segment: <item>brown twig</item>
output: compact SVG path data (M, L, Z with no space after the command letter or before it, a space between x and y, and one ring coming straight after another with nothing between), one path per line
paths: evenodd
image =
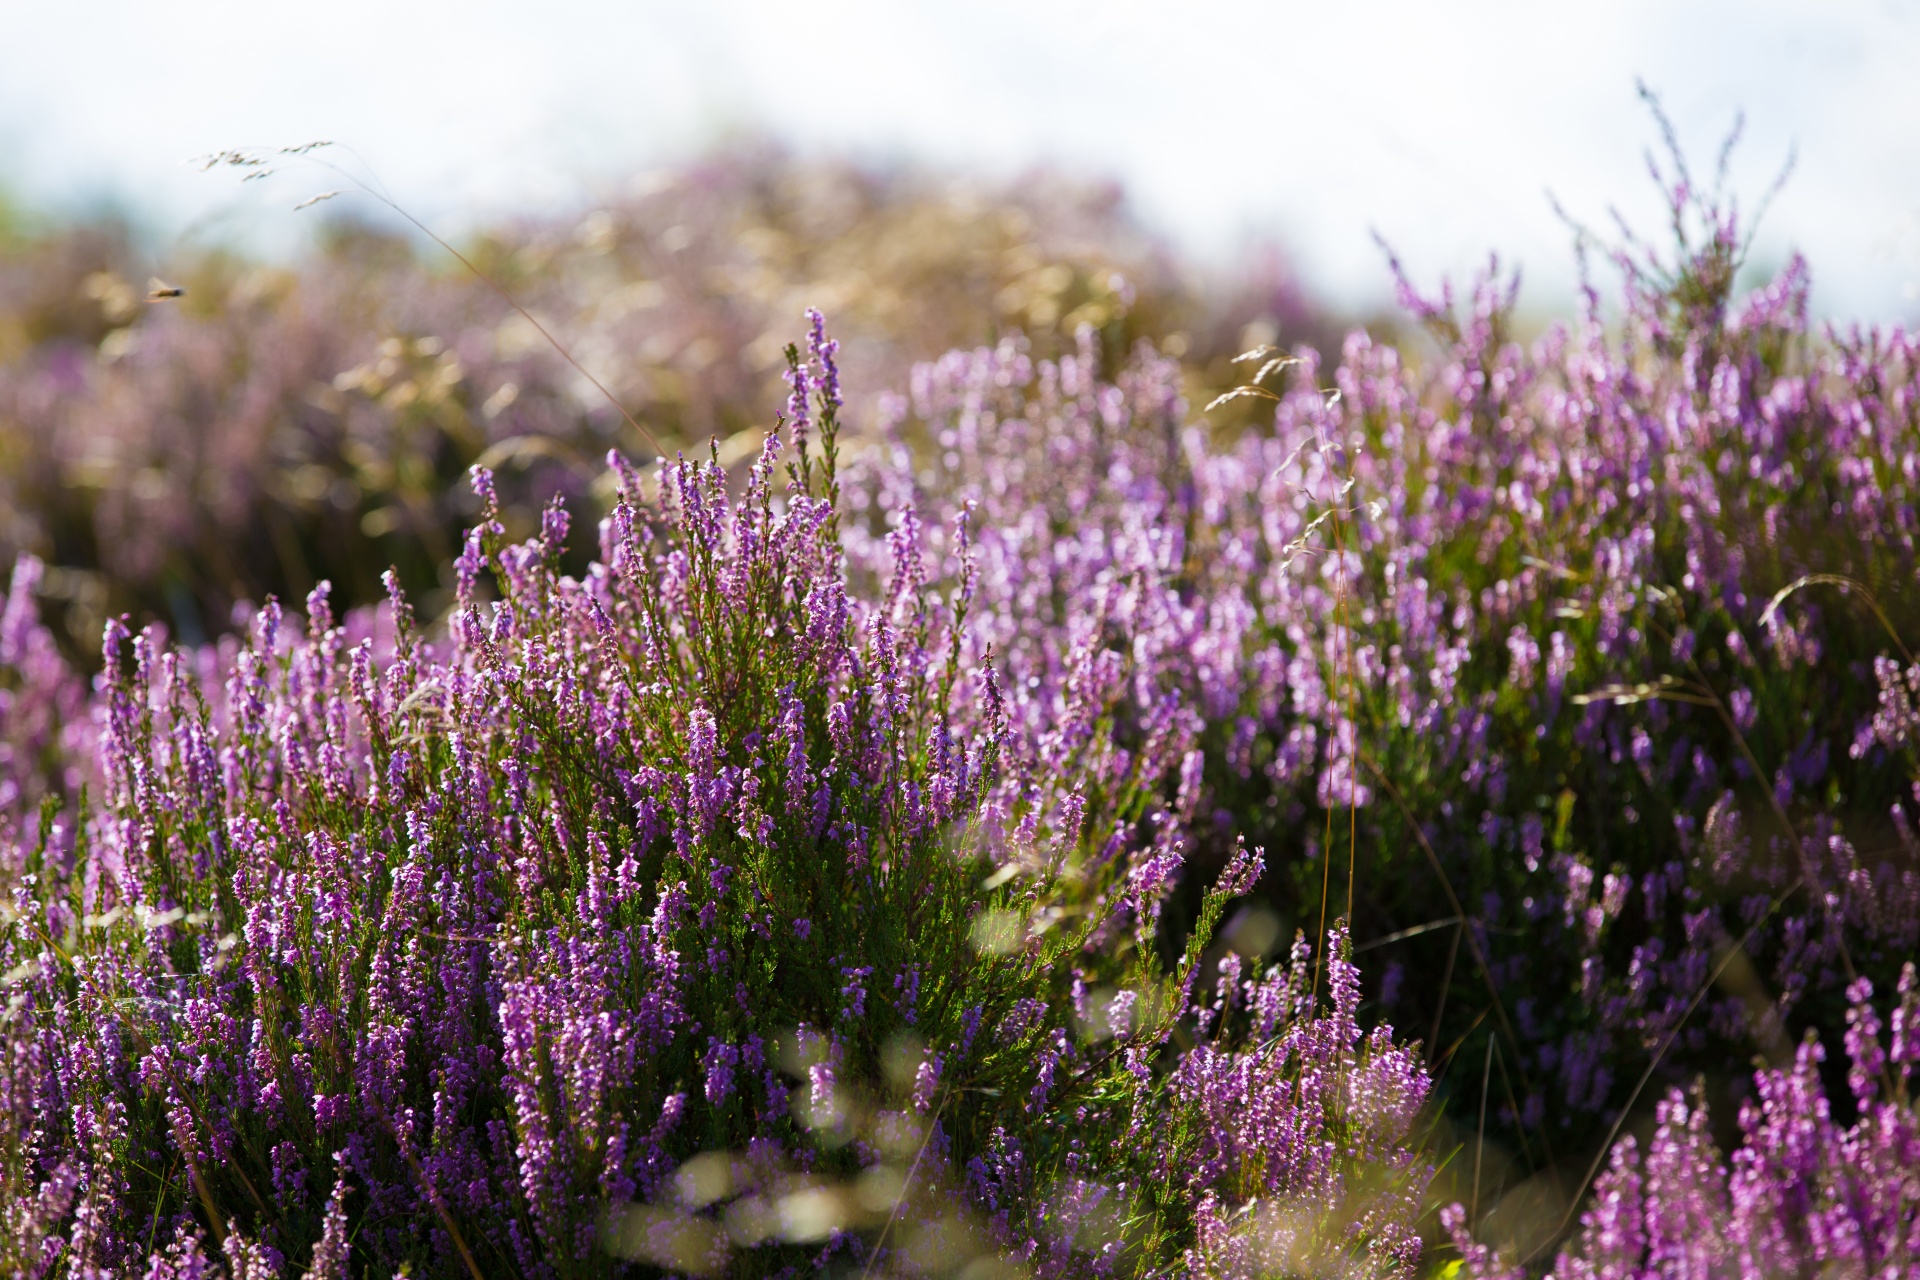
M394 1134L396 1147L421 1185L429 1203L452 1240L473 1280L486 1280L447 1208L442 1203L439 1193L412 1152L405 1137L377 1099L368 1097L373 1107Z

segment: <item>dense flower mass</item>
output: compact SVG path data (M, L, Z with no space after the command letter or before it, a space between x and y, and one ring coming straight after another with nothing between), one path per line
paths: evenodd
M1492 268L1464 298L1400 289L1428 344L1354 331L1333 361L1311 347L1251 351L1229 409L1194 412L1194 363L1074 304L1077 326L954 352L902 374L857 442L840 429L855 386L819 316L787 360L779 424L758 443L579 479L538 516L476 466L469 528L371 607L242 605L232 634L179 637L110 620L91 688L39 610L72 594L69 568L20 558L0 618L0 958L6 1026L0 1069L0 1263L23 1275L885 1274L1555 1276L1907 1275L1920 1245L1920 985L1920 659L1920 341L1905 331L1814 330L1802 261L1738 297L1743 228L1684 173L1671 187L1672 251L1620 250L1621 302L1518 342L1511 286ZM411 345L326 385L381 405L372 439L419 406L444 349ZM569 512L599 505L598 551L569 536ZM588 256L643 246L609 221Z
M1756 1095L1739 1110L1741 1141L1729 1164L1713 1145L1704 1098L1675 1089L1656 1111L1656 1126L1644 1159L1633 1136L1624 1137L1613 1150L1609 1169L1597 1182L1575 1246L1561 1254L1553 1274L1566 1280L1682 1276L1706 1278L1785 1275L1903 1276L1920 1260L1920 1125L1911 1106L1912 1069L1920 1054L1911 1036L1920 1012L1920 990L1911 962L1903 969L1890 1049L1883 1043L1865 979L1851 989L1848 1080L1859 1117L1850 1127L1836 1122L1820 1074L1825 1049L1811 1037L1801 1045L1789 1067L1764 1069L1755 1077ZM1458 1205L1444 1215L1462 1253L1467 1274L1482 1280L1526 1274L1467 1237Z
M811 1273L835 1261L895 1273L947 1272L968 1258L1043 1275L1107 1274L1178 1266L1238 1276L1263 1249L1331 1249L1372 1275L1408 1272L1428 1166L1412 1145L1427 1078L1416 1056L1358 1023L1359 981L1343 931L1274 968L1206 948L1221 909L1260 877L1260 854L1240 848L1209 892L1185 950L1163 957L1152 924L1180 857L1160 796L1174 762L1163 750L1126 751L1091 709L1073 713L1037 768L1018 750L996 668L961 655L967 592L936 597L928 578L973 579L963 520L951 560L932 568L908 521L882 592L850 594L840 566L835 349L816 323L789 410L736 497L718 466L676 461L645 477L613 458L618 493L584 577L558 571L569 520L557 505L530 542L503 539L489 473L474 472L483 515L454 564L459 603L444 638L420 633L406 599L340 618L317 588L297 621L269 602L238 641L191 651L108 625L83 781L18 770L0 959L7 985L3 1161L6 1266L24 1275L589 1275L643 1264L686 1272ZM57 757L48 723L82 723L31 613L32 561L21 562L6 625L13 765Z
M1314 920L1350 901L1357 935L1381 955L1383 1006L1396 1025L1428 1031L1440 1088L1494 1184L1481 1209L1549 1182L1566 1188L1631 1107L1702 1071L1733 1100L1754 1095L1743 1064L1758 1052L1782 1069L1800 1029L1837 1048L1858 1013L1850 990L1892 991L1920 939L1920 848L1912 835L1920 680L1904 639L1914 627L1920 352L1906 332L1810 331L1803 262L1741 301L1730 289L1741 236L1732 212L1675 186L1675 226L1701 228L1671 262L1622 254L1624 319L1608 327L1598 309L1524 347L1506 337L1512 294L1491 271L1463 305L1401 289L1438 344L1423 362L1357 332L1329 372L1314 351L1266 352L1246 395L1274 402L1273 428L1225 438L1193 423L1176 363L1146 347L1109 380L1091 347L1057 362L1033 360L1015 340L927 365L887 408L894 444L864 467L854 502L874 530L970 512L978 561L969 643L1004 659L1016 741L1042 741L1092 666L1122 742L1175 737L1188 856L1210 867L1242 832L1276 852L1261 893L1281 920ZM854 532L852 557L880 572L885 541ZM1506 1235L1537 1249L1538 1225Z
M912 515L931 530L968 511L977 566L969 644L1004 660L1016 741L1042 741L1091 681L1124 742L1175 740L1190 855L1214 866L1241 832L1276 852L1262 891L1282 919L1312 921L1351 900L1357 938L1380 949L1390 1016L1453 1051L1441 1087L1478 1111L1485 1054L1508 1076L1486 1111L1510 1164L1544 1171L1599 1139L1648 1070L1677 1080L1752 1056L1791 1057L1790 1026L1812 1027L1837 1046L1856 978L1889 991L1920 940L1920 848L1912 837L1919 684L1901 639L1914 622L1920 350L1906 333L1808 333L1803 263L1744 300L1687 298L1738 237L1730 216L1706 210L1710 238L1663 276L1629 259L1626 322L1616 333L1594 316L1525 347L1504 338L1511 295L1488 277L1463 308L1404 292L1441 341L1423 365L1357 332L1328 373L1310 349L1272 358L1253 392L1276 402L1272 429L1221 440L1190 421L1176 364L1147 348L1108 381L1091 349L1057 363L1033 360L1013 341L925 366L891 409L895 446L864 469L854 502L877 530ZM883 571L885 541L855 531L853 560Z

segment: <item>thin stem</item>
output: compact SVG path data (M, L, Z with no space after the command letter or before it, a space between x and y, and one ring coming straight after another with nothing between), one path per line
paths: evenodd
M383 205L417 229L456 260L533 327L566 363L590 383L661 458L667 456L666 451L651 431L639 422L600 380L582 366L563 344L502 286L450 243L391 197L373 188L357 176L327 161L309 157L310 162L333 172L352 184L359 192Z
M1537 1172L1524 1124L1521 1120L1521 1108L1519 1100L1514 1090L1512 1078L1506 1065L1504 1055L1498 1055L1495 1060L1501 1071L1503 1083L1516 1123L1516 1133L1520 1140L1522 1157L1526 1159L1530 1173Z
M1849 576L1831 573L1817 573L1802 576L1775 593L1760 615L1759 625L1766 627L1783 602L1791 595L1806 587L1816 585L1831 585L1840 587L1846 595L1858 591L1869 609L1898 649L1909 667L1915 663L1914 656L1888 618L1874 594L1866 585Z
M1489 1036L1483 1064L1483 1074L1470 1212L1471 1220L1477 1223L1479 1218L1478 1200L1484 1154L1486 1113L1493 1056L1497 1040Z
M175 1170L178 1166L179 1160L177 1152L170 1160L156 1200L145 1251L147 1256L151 1256L158 1221Z
M951 1083L947 1082L943 1087L940 1101L929 1121L927 1131L903 1180L900 1190L862 1271L862 1280L868 1280L875 1264L881 1255L885 1241L905 1202L915 1175L931 1139L932 1134L952 1090Z
M1389 934L1353 948L1355 954L1409 939L1443 928L1451 927L1462 923L1461 917L1453 916L1405 929Z
M1438 1040L1442 1027L1444 1012L1448 996L1462 933L1465 929L1465 920L1457 915L1454 919L1461 927L1453 936L1449 949L1447 961L1443 974L1440 993L1435 1006L1433 1026L1427 1042L1427 1054L1429 1066L1434 1062L1433 1055L1438 1045Z
M1465 1042L1487 1017L1491 1010L1491 1004L1480 1011L1461 1034L1436 1060L1435 1067L1449 1062Z

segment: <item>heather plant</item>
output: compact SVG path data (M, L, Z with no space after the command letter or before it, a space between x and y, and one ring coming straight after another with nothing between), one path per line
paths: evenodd
M1180 837L1198 869L1221 865L1241 832L1271 851L1262 893L1278 921L1315 925L1351 902L1355 938L1381 968L1381 1016L1425 1034L1441 1097L1487 1170L1482 1211L1528 1175L1562 1206L1631 1107L1702 1071L1736 1103L1752 1053L1786 1065L1797 1029L1838 1037L1858 979L1889 991L1920 938L1920 868L1911 836L1913 685L1900 636L1913 626L1915 350L1910 334L1810 330L1803 261L1741 298L1734 289L1746 240L1737 205L1681 168L1667 189L1676 239L1668 253L1622 248L1623 306L1611 322L1594 287L1583 319L1523 345L1511 337L1512 285L1491 268L1465 298L1424 296L1401 276L1404 303L1436 340L1424 358L1356 332L1331 370L1310 350L1264 353L1245 397L1272 403L1272 425L1229 436L1194 423L1175 361L1145 346L1109 376L1096 343L1048 360L1010 340L923 366L889 410L893 441L859 467L849 554L871 574L884 569L882 531L910 505L932 530L962 507L975 514L978 586L968 642L1002 656L1012 723L1048 727L1097 670L1121 749L1142 749L1170 714L1181 752ZM1192 903L1174 894L1162 915L1163 944L1176 947Z
M416 1274L1022 1270L1043 1274L1408 1274L1421 1239L1451 1235L1476 1273L1562 1258L1556 1274L1898 1273L1914 1233L1911 957L1920 941L1920 664L1913 659L1918 351L1906 332L1813 330L1803 261L1741 295L1747 224L1721 183L1698 183L1671 147L1671 247L1610 249L1622 291L1523 344L1496 264L1464 294L1426 295L1392 265L1425 346L1355 331L1332 364L1307 348L1253 350L1228 417L1193 412L1194 348L1128 342L1140 315L1071 270L1046 322L1083 321L1071 341L1012 333L904 372L843 466L838 350L819 327L788 360L782 425L757 445L592 478L572 463L448 492L468 461L517 466L581 436L517 425L537 379L487 393L501 422L407 475L438 520L478 518L468 534L412 540L377 609L237 610L245 634L180 648L114 624L91 697L34 611L69 571L20 560L0 636L0 794L10 846L7 1236L18 1259L235 1273L412 1267ZM451 441L472 418L464 377L493 357L407 338L320 393L362 401L365 441L393 443L398 421ZM544 256L480 252L508 285L600 296L666 242L612 216ZM567 541L567 508L604 503L597 559ZM765 248L800 275L829 274L799 238Z
M1756 1072L1754 1096L1739 1108L1740 1144L1729 1161L1720 1154L1709 1131L1706 1100L1697 1088L1689 1094L1675 1088L1656 1110L1656 1123L1644 1157L1632 1135L1614 1147L1607 1172L1596 1183L1577 1241L1558 1258L1551 1274L1573 1280L1607 1277L1799 1275L1909 1275L1920 1252L1920 1123L1913 1109L1911 1091L1920 990L1911 962L1902 969L1889 1043L1881 1040L1882 1022L1870 1002L1872 985L1864 979L1848 988L1847 1081L1858 1118L1850 1126L1837 1122L1821 1076L1826 1049L1810 1034L1787 1065ZM1469 1274L1479 1280L1526 1274L1523 1269L1469 1238L1458 1205L1444 1213Z
M1076 708L1037 746L1009 713L998 668L965 649L974 580L970 514L959 513L932 574L914 520L902 518L879 589L848 588L839 526L838 369L817 317L807 354L790 353L788 412L734 495L720 466L677 460L644 475L613 456L615 500L584 573L562 571L569 519L555 503L531 540L509 540L491 474L474 470L481 517L453 563L456 604L444 635L421 629L395 576L384 606L337 616L324 585L309 594L303 625L270 600L220 646L169 648L158 631L106 626L86 787L48 790L47 818L8 843L0 1170L6 1267L20 1275L600 1275L639 1270L756 1275L854 1269L897 1274L1256 1274L1279 1262L1379 1276L1411 1274L1428 1166L1414 1144L1427 1078L1417 1056L1359 1022L1360 980L1341 930L1274 967L1226 955L1206 990L1199 969L1221 912L1260 876L1260 854L1239 846L1206 893L1184 949L1164 955L1154 925L1181 864L1173 758L1120 746L1091 654ZM23 560L7 618L8 653L53 661Z

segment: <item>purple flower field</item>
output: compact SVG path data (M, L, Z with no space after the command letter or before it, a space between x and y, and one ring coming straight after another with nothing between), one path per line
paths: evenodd
M702 242L699 268L606 267L608 253L657 253L659 210L594 224L605 244L479 256L575 323L566 336L652 351L616 389L674 448L663 458L583 399L550 353L483 344L466 284L400 263L327 289L294 272L259 321L171 319L36 339L0 369L0 437L18 555L0 624L0 1271L30 1277L1117 1276L1888 1277L1920 1274L1920 659L1920 337L1810 324L1806 262L1738 290L1746 227L1674 158L1671 244L1598 244L1584 312L1523 341L1498 267L1460 291L1399 279L1404 325L1345 334L1270 280L1255 300L1197 301L1101 217L1028 212L1047 251L936 279L990 282L1003 325L958 335L882 291L841 296L864 338L846 368L821 312L791 310L794 345L761 352L773 284L705 310L638 305L635 279L692 296L740 263ZM723 168L670 198L752 208L752 174ZM836 245L939 209L883 192ZM1295 344L1221 356L1252 315ZM187 503L125 477L142 467L209 486ZM612 280L631 305L598 327L583 299ZM930 327L948 355L907 360Z

